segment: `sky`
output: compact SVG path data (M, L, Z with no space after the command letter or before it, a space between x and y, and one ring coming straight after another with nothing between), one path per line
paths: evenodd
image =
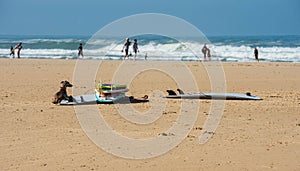
M300 0L150 0L68 0L1 0L0 5L0 35L92 35L107 24L124 17L136 14L147 13L159 13L171 15L185 20L195 26L205 34L210 36L219 35L250 35L300 35Z

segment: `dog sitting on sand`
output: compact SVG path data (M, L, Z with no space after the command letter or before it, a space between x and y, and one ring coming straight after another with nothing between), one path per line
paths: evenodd
M61 81L61 85L60 89L54 96L53 102L51 103L58 104L63 100L69 100L67 101L71 102L73 101L73 97L72 96L68 96L67 93L66 88L68 87L72 87L73 85L67 81L65 80L66 81Z

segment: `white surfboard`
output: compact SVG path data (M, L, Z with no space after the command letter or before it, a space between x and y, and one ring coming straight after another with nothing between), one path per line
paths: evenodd
M165 96L165 98L169 98L184 99L204 99L221 100L262 100L260 97L251 95L252 94L247 94L229 93L197 93L195 94L183 94L171 95Z
M74 105L89 104L96 104L97 100L95 94L87 94L89 95L74 96L73 98L73 102L69 102L68 100L62 100L60 103L60 105Z

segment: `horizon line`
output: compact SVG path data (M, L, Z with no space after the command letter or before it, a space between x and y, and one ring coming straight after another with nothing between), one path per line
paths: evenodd
M224 37L231 36L242 37L249 36L247 37L263 36L261 37L268 36L300 36L300 34L267 34L234 34L208 34L204 36L211 37ZM94 35L92 34L4 34L0 33L0 36L60 36L77 37L91 37ZM112 37L114 36L109 36Z

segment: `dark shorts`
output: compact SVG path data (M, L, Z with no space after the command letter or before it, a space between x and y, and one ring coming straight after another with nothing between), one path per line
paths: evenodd
M125 55L128 55L128 49L125 49Z

